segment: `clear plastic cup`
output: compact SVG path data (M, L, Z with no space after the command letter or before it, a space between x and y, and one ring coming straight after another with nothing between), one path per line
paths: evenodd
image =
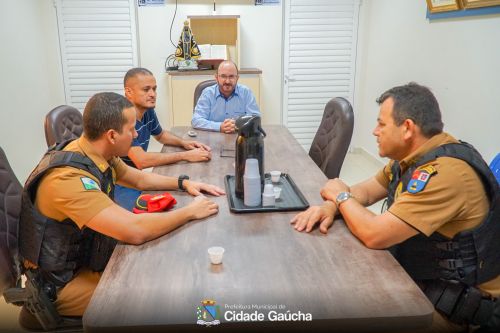
M263 207L270 206L274 206L275 204L275 196L272 184L265 184L264 191L262 195L262 205Z
M225 251L226 250L222 247L216 246L214 247L210 247L208 250L209 257L212 264L221 264L222 262L223 255Z
M279 199L281 194L281 190L283 190L279 187L276 186L273 188L274 192L275 199Z
M281 171L277 171L275 170L270 172L271 177L271 181L274 183L278 183L280 181Z

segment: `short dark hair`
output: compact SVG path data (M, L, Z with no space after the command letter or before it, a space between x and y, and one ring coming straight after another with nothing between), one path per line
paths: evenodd
M126 86L127 81L132 78L137 76L138 75L149 75L153 76L153 73L149 70L145 68L137 67L138 68L133 68L127 71L127 72L124 77L124 86Z
M407 119L411 119L421 130L423 135L428 138L440 133L443 131L443 125L440 108L437 100L429 88L418 84L414 82L411 82L406 85L394 87L386 91L376 100L379 105L383 103L387 98L392 98L394 102L393 111L393 118L396 125L399 126Z
M123 126L127 120L122 111L127 108L133 107L133 104L122 95L112 92L104 92L102 93L98 93L90 98L85 107L83 114L83 125L84 135L91 141L97 140L101 135L110 129L117 131L118 133L122 133Z

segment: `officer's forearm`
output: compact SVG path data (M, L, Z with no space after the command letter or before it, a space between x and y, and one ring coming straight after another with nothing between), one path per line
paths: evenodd
M165 213L156 213L134 214L113 203L112 205L102 210L87 222L86 226L100 233L126 243L138 245L167 233L194 218L196 213L190 210L187 206Z
M142 172L141 176L138 180L137 189L145 191L150 190L150 191L155 190L178 190L178 177L170 177L148 172Z
M379 228L379 224L375 223L374 219L376 215L365 207L354 198L351 198L340 204L339 210L350 231L366 246L370 248L379 248L376 243L378 237L383 231Z
M367 190L360 186L356 186L351 187L351 192L359 203L364 207L368 206L372 204Z
M366 247L373 249L385 249L394 245L400 243L420 232L388 211L380 215L375 214L357 202L354 198L350 198L340 204L339 209L349 229L357 238L361 240Z
M358 202L362 205L366 207L371 205L377 202L387 196L387 190L383 186L378 183L374 177L372 177L364 181L355 185L350 188L351 192L355 197Z
M157 238L172 231L182 225L195 218L194 215L188 207L183 207L166 213L137 214L137 217L130 226L133 231L130 238L124 241L131 244L138 245Z

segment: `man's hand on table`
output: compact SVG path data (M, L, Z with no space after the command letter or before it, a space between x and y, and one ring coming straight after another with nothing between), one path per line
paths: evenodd
M206 150L201 148L194 148L196 149L189 150L182 152L182 159L187 161L190 162L202 162L209 161L211 158L211 151Z
M197 196L191 203L186 206L192 214L192 219L200 219L216 214L218 211L218 205L214 202L202 195Z
M333 220L337 210L336 204L330 201L326 201L320 206L312 206L305 211L298 214L289 222L294 225L294 227L297 231L301 232L305 230L306 232L310 232L319 221L320 225L319 228L321 232L326 234L328 230L333 224Z
M183 185L186 191L190 194L194 196L198 196L202 194L202 191L209 194L216 196L224 195L225 191L217 186L199 182L197 182L189 180L184 180Z
M220 128L220 132L228 134L234 133L236 128L235 127L235 120L233 119L225 119L223 123L221 124Z
M321 190L320 193L323 199L329 201L336 202L336 199L339 193L344 192L350 192L350 188L339 178L334 178L336 179L329 180L324 186Z
M182 147L187 150L192 150L197 148L210 152L211 150L212 149L208 146L202 143L197 141L187 140L183 140L182 143Z

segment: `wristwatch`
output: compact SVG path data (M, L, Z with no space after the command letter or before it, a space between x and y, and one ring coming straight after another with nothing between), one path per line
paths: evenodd
M341 192L337 195L336 200L337 209L339 206L340 208L340 204L351 198L355 198L354 197L351 192Z
M191 178L187 175L183 174L178 177L178 186L179 190L184 191L185 191L185 187L183 185L183 181L186 180L190 179Z

